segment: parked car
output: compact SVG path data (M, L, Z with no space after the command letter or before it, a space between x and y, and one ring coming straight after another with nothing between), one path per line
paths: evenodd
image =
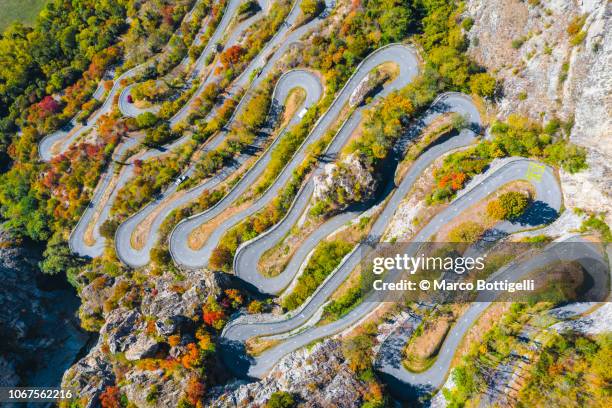
M127 102L131 104L132 102L133 104L133 99L131 94L130 93L127 97Z

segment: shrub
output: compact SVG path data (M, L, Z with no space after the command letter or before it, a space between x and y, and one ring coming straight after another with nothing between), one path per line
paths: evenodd
M141 129L153 127L158 122L158 118L157 117L154 113L150 112L146 112L139 114L136 118L136 122L137 126Z
M292 293L285 298L282 305L285 309L292 310L296 308L303 303L338 265L345 255L349 253L352 248L351 244L343 241L325 241L318 245L310 259L302 275L298 278L298 282L294 288Z
M490 201L487 206L487 211L488 215L495 219L502 220L502 219L509 220L515 219L521 216L525 211L529 203L529 197L525 194L518 192L508 192L501 195L499 199Z
M304 15L308 16L309 17L313 16L321 12L323 8L323 2L319 0L303 0L300 4L300 8Z
M291 408L297 406L297 404L292 394L284 391L278 391L273 393L268 401L265 406L267 408Z
M486 73L480 73L472 76L470 83L470 88L472 92L478 95L485 97L493 97L496 91L497 85L495 78L490 75Z
M521 37L521 38L514 39L511 44L512 46L512 48L517 49L517 50L521 48L525 41L525 38Z
M466 31L470 31L474 23L474 19L471 17L466 17L461 23L461 27Z
M484 231L483 225L473 221L465 221L450 231L448 236L451 242L464 242L469 243L476 242L480 238Z
M153 248L150 253L151 259L152 261L158 265L165 265L169 264L172 260L170 253L167 248Z

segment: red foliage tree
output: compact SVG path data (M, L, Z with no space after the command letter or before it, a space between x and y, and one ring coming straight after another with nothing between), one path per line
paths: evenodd
M223 311L219 310L204 310L203 315L203 319L206 324L210 326L214 326L214 324L225 317L225 313Z
M100 396L100 401L102 408L121 408L120 395L119 388L115 386L107 387L104 392Z
M185 392L187 401L192 405L197 407L199 402L200 403L205 394L205 387L200 381L197 377L194 376L189 379Z
M50 96L45 96L38 104L44 114L51 114L59 112L60 108L60 104L52 97Z
M230 47L223 52L220 57L221 61L226 68L231 65L233 65L239 62L241 57L244 53L244 49L239 45L235 45Z
M174 23L173 14L174 10L174 6L170 5L166 6L161 11L163 23L168 24L166 25L172 26Z

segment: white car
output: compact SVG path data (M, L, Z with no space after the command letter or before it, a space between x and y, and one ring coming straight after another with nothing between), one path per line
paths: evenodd
M183 175L179 177L175 180L175 185L177 185L177 186L183 183L188 177L187 175Z
M307 108L304 108L299 112L298 117L300 120L307 112Z

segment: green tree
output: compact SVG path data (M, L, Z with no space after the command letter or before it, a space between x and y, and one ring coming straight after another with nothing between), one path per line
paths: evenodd
M44 259L40 264L40 268L44 273L53 275L64 272L64 273L69 274L80 265L80 261L71 251L66 241L62 237L60 233L55 233L49 241L43 254Z
M164 144L169 141L175 136L168 124L164 122L160 125L154 128L148 128L145 132L145 138L143 139L143 143L148 146L154 147L158 147Z
M496 80L492 76L487 73L479 73L472 76L470 80L470 88L473 93L485 97L492 98L495 94L497 88L497 84Z
M115 220L117 219L110 218L105 221L102 224L99 229L100 235L109 240L113 240L115 235L115 233L119 225L119 221Z
M323 2L319 0L303 0L300 4L301 11L302 11L304 15L311 17L316 15L322 11Z
M496 200L490 201L487 207L487 211L490 216L497 219L502 219L511 220L520 217L525 211L529 203L529 196L526 194L518 192L508 192L503 194Z
M153 127L158 122L158 118L154 113L150 112L146 112L139 114L136 118L136 123L139 128L142 129Z
M266 408L292 408L298 405L297 404L292 394L288 392L282 391L278 391L271 394L270 398L266 404Z

